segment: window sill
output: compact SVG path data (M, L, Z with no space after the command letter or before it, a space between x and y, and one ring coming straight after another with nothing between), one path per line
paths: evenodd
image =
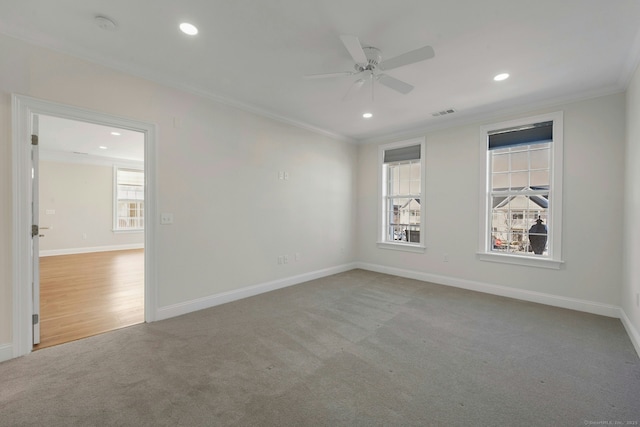
M418 253L423 253L427 250L424 246L412 244L400 243L378 242L377 244L378 248L392 250L409 252Z
M112 232L117 233L144 233L144 229L113 229Z
M555 260L547 258L528 256L512 255L492 253L480 252L477 255L479 260L484 261L503 263L536 267L552 269L560 269L565 262L561 260Z

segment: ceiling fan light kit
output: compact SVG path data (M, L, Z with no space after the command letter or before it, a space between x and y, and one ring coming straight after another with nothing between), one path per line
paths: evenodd
M354 61L354 71L348 71L308 75L304 78L316 79L314 78L329 78L333 77L358 75L362 73L368 73L367 78L371 80L372 86L372 98L373 96L373 83L376 81L389 88L403 94L407 94L412 91L414 87L410 84L378 71L386 71L420 62L435 57L435 52L431 46L426 46L405 53L385 61L384 62L382 52L378 48L370 46L362 46L358 38L352 35L341 35L340 38ZM360 88L366 80L361 78L356 80L345 96L346 97Z

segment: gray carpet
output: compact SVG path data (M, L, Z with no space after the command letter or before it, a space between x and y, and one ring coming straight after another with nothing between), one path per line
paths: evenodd
M47 349L0 364L0 426L45 426L179 426L222 425L263 426L570 425L640 421L640 361L619 320L359 270L352 271L160 322L136 326Z

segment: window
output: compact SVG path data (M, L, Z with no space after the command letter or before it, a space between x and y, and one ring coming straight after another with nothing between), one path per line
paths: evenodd
M547 115L483 127L481 131L482 179L481 198L480 259L558 268L561 262L561 238L562 116L561 112Z
M144 171L140 170L120 168L115 168L115 204L114 229L119 231L132 230L144 230Z
M424 201L424 139L416 139L397 143L380 146L379 154L380 162L380 181L381 195L380 232L379 247L416 251L424 251L423 235L424 213L423 205Z

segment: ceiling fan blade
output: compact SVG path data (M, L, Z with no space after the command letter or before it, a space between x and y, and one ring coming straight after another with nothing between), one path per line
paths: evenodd
M418 62L429 59L435 56L435 52L431 46L424 46L424 47L405 53L385 61L384 61L377 67L382 70L388 70L400 67Z
M351 35L341 35L340 37L345 47L352 57L356 64L367 64L368 61L358 37Z
M343 101L347 99L352 95L361 89L364 84L366 80L364 79L358 79L352 84L347 92L343 97Z
M303 78L308 79L315 79L328 78L344 76L348 76L356 74L355 72L346 71L344 72L337 72L331 73L315 74L307 75L303 76Z
M386 86L403 94L407 94L412 91L414 87L411 85L402 81L392 77L384 74L377 75L377 80L382 84Z

